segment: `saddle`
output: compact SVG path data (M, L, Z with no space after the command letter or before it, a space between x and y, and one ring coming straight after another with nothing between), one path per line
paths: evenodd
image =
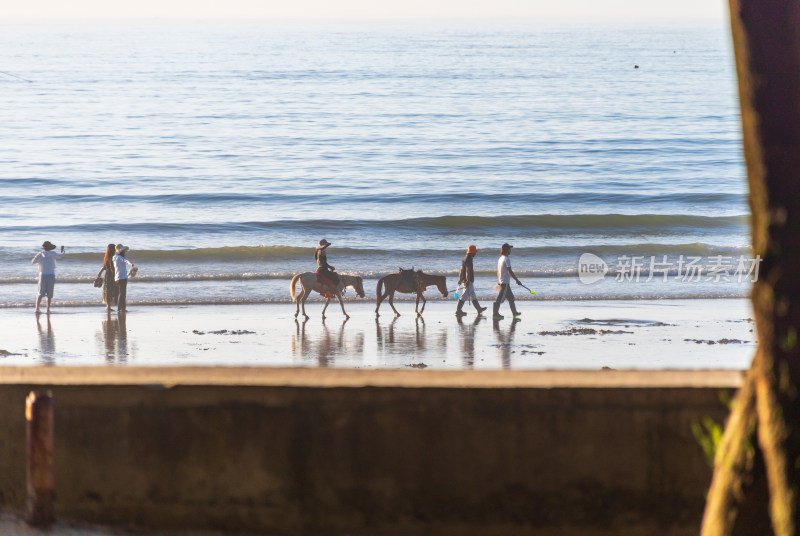
M407 269L399 268L400 280L397 287L404 286L414 290L414 291L419 289L419 283L417 279L417 275L413 268Z
M319 293L324 297L329 299L337 297L336 296L335 290L336 286L328 277L323 274L317 269L315 273L316 275L317 281L321 286Z

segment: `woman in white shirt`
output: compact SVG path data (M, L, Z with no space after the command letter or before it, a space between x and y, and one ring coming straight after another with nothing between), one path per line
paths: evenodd
M117 243L115 250L116 254L113 259L115 274L115 280L117 284L118 294L117 305L118 303L118 312L126 312L126 302L128 275L128 267L135 268L134 264L124 257L125 254L130 248Z

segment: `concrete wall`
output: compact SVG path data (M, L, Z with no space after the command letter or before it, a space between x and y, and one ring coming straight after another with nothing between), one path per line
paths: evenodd
M696 534L711 473L690 429L691 420L709 416L723 422L726 412L719 391L738 388L741 376L737 372L612 373L353 371L242 369L156 369L0 368L0 506L22 511L25 499L25 397L31 389L52 388L55 404L57 514L62 519L162 528L203 528L275 534L663 534Z

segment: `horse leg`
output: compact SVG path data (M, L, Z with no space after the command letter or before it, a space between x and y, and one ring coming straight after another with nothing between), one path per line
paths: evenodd
M379 316L379 309L382 302L386 297L386 293L382 293L382 294L377 295L377 300L375 312L376 313L376 317Z
M324 307L322 311L322 318L325 319L325 312L330 302L330 298L326 298L325 306Z
M337 297L342 309L342 311L347 320L348 319L350 318L348 314L346 313L342 298L341 293L337 293Z
M296 296L295 300L296 304L296 309L295 318L297 318L299 314L300 308L300 303L305 294L305 290L301 283L301 288L300 293Z
M385 286L384 284L385 278L380 278L376 285L376 309L375 307L376 319L379 315L379 309L382 302L385 297L384 294Z
M306 292L303 296L301 303L302 308L302 312L305 318L308 319L309 317L306 313L305 308L305 304L307 299L310 294L310 292Z
M395 307L393 303L394 293L395 295L395 290L394 287L389 295L389 296L388 300L391 307L395 314L395 318L396 317L402 316L400 314Z
M422 303L422 307L418 314L418 316L421 316L424 311L424 309L426 305L426 300L423 294L419 292L418 297L418 301L421 297Z

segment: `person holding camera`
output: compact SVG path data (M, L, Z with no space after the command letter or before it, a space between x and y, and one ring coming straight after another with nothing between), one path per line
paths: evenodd
M35 312L40 314L40 306L42 298L46 296L46 314L50 313L51 304L54 292L56 261L65 256L65 248L61 245L61 253L54 251L57 247L47 240L42 245L42 250L32 260L32 264L38 264L39 273L38 288L38 294L35 307Z

